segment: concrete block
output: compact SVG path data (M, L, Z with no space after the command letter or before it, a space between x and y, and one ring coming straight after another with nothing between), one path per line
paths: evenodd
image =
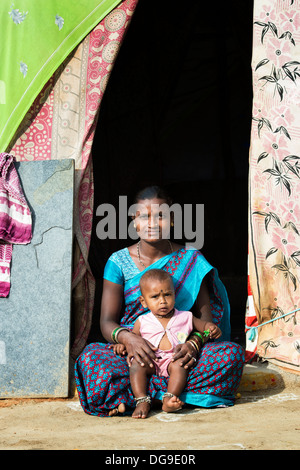
M20 162L15 163L27 201L32 211L33 223L33 238L29 245L14 245L11 266L11 287L9 297L0 299L0 398L21 397L67 397L69 385L69 351L70 329L72 258L74 179L74 160L67 160Z

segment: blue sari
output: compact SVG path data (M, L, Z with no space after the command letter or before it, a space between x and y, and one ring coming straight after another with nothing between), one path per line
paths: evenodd
M179 398L186 403L202 407L230 406L234 404L234 397L242 375L244 360L244 350L240 345L230 342L230 308L226 290L218 275L217 270L211 266L200 252L192 248L182 248L160 259L144 270L140 272L125 248L113 254L107 262L104 273L104 278L124 286L124 311L119 325L132 329L137 317L148 312L139 301L140 292L139 285L140 277L146 270L156 268L165 270L171 274L174 282L176 301L175 307L179 310L190 310L194 304L205 276L208 284L213 320L221 329L223 334L220 340L206 343L202 348L196 366L190 370L185 389ZM108 416L109 412L123 402L128 410L135 407L134 397L130 385L128 365L125 358L114 354L107 344L99 343L89 344L78 358L75 365L75 378L81 405L86 413L99 416ZM154 375L149 378L147 393L154 399L161 399L163 394L167 389L167 378Z

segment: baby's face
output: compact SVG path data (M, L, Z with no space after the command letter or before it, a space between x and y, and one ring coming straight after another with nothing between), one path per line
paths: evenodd
M143 285L143 287L141 299L142 305L152 311L152 313L162 316L167 315L174 308L175 302L175 294L174 287L171 281L167 280L161 281L150 279Z

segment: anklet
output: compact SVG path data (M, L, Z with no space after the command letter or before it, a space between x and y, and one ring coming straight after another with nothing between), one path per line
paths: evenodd
M151 397L149 396L146 396L137 398L133 399L136 401L136 406L140 404L145 402L151 405Z
M175 395L169 392L165 392L163 396L162 395L162 400L163 402L164 398L168 397L169 398L176 396Z

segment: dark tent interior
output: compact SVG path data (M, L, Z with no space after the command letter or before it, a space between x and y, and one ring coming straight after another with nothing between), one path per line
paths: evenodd
M117 58L102 101L92 150L95 186L95 210L89 261L97 283L92 329L88 342L102 340L99 325L99 319L103 269L108 256L114 251L134 243L131 239L99 240L95 229L99 218L95 214L96 208L103 203L114 204L117 209L120 195L126 195L131 200L138 189L150 184L157 184L166 188L175 202L182 204L204 204L205 213L203 253L210 263L217 268L220 276L227 289L231 306L232 340L243 345L246 301L247 297L248 209L248 172L252 95L251 61L253 0L218 2L217 6L211 2L189 1L185 3L167 0L156 3L150 0L140 0Z

